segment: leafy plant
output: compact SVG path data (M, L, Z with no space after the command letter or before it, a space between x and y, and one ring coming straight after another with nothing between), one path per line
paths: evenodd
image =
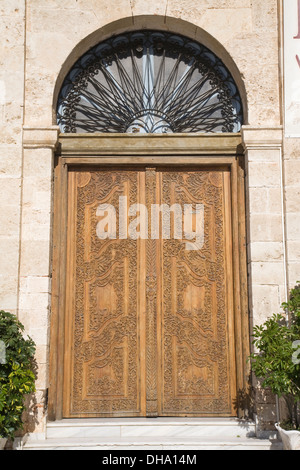
M15 316L7 312L0 311L0 341L5 347L5 358L0 365L0 437L5 438L14 438L16 431L23 428L22 414L25 409L24 400L24 396L35 391L35 376L33 370L33 360L35 352L35 344L31 338L26 339L23 337L24 327Z
M265 388L270 388L272 392L280 397L284 397L290 414L290 421L291 427L288 423L286 427L299 428L299 422L297 412L297 405L300 401L300 365L299 361L295 360L295 344L299 345L300 335L300 285L296 285L290 292L290 300L286 303L281 304L286 314L275 314L263 324L255 327L253 336L254 338L253 344L259 352L251 354L252 364L252 369L257 378L263 379L262 386Z

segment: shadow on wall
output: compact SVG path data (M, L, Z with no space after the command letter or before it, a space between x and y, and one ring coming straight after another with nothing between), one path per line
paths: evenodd
M43 420L47 411L47 391L38 391L27 396L26 397L25 402L26 410L23 415L23 420L24 426L23 430L18 433L16 437L21 437L28 433L35 433L37 428ZM35 359L33 365L33 371L37 381L38 378L38 365Z

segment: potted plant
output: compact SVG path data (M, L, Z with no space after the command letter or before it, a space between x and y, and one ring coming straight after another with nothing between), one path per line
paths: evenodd
M298 411L298 405L300 401L300 285L298 285L290 291L290 299L287 303L283 303L284 314L275 314L262 325L255 326L253 334L254 339L253 343L257 352L252 353L250 357L252 360L252 369L258 379L263 379L262 384L263 388L269 388L274 394L284 398L287 406L288 414L288 420L284 422L275 424L282 439L285 450L300 450L300 427Z
M35 352L35 344L31 338L24 338L23 334L24 330L24 326L19 322L16 316L4 311L0 311L0 437L3 449L7 439L14 439L15 433L23 428L22 415L25 409L24 400L25 396L35 391L35 375L33 371L33 360Z

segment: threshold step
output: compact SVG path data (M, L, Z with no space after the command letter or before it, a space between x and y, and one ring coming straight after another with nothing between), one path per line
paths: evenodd
M263 440L252 438L234 438L218 439L211 437L198 439L176 438L168 438L162 439L157 437L149 439L140 438L128 439L121 438L117 439L104 438L100 439L83 438L79 439L66 438L64 439L47 439L43 441L32 441L28 440L23 446L22 450L101 450L105 451L112 450L172 450L192 451L201 450L282 450L282 445L280 441Z
M159 438L206 438L210 437L215 439L256 437L256 431L254 422L236 419L204 418L183 418L179 419L175 418L139 419L90 419L86 420L74 419L66 419L59 421L47 423L46 439L87 438L96 438L100 439L105 438L119 439L123 438L132 439L136 437Z

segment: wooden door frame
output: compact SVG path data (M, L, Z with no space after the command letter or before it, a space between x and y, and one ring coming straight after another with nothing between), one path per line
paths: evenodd
M63 413L64 339L66 275L67 202L68 170L73 167L96 166L131 166L148 165L177 167L194 166L199 169L205 167L228 167L231 175L233 277L236 377L237 397L242 397L236 404L237 417L243 417L247 411L243 398L249 394L250 367L247 361L250 351L246 240L245 190L244 179L244 151L242 145L241 134L174 134L162 135L98 134L60 134L58 149L55 157L54 190L54 203L52 271L52 290L50 348L48 418L50 421L62 419Z

